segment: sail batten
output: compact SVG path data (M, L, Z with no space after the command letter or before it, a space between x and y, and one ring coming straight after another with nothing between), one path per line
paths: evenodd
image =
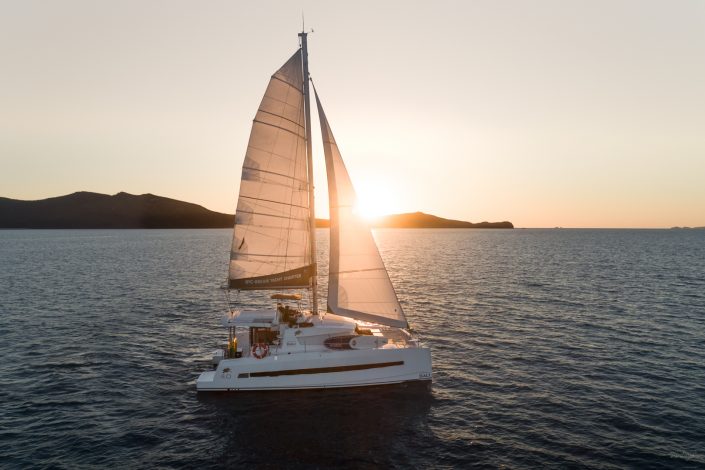
M328 310L339 315L396 327L408 327L408 324L369 227L363 219L355 213L356 195L348 173L324 112L319 98L316 93L316 100L323 139L329 194L330 226L330 248L328 298Z
M229 287L241 289L280 289L309 287L314 269L310 246L310 223L309 178L307 168L305 110L303 90L303 72L302 53L299 49L271 78L254 119L241 174L241 182L235 219L229 269Z
M257 201L271 203L278 204L295 207L302 208L307 208L307 206L302 205L298 205L292 204L285 202L273 200L247 196L242 195L240 197Z

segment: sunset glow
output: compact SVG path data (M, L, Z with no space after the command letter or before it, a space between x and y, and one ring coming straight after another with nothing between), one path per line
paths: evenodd
M370 220L385 215L401 212L398 202L399 194L393 191L391 186L369 180L354 184L356 185L357 202L355 212L364 218Z
M210 9L187 1L170 2L166 11L148 2L48 2L26 1L4 2L0 19L3 85L0 89L0 165L0 197L32 200L82 192L154 194L199 204L219 212L234 214L239 178L255 111L264 91L262 77L268 77L297 49L302 9L315 32L310 39L310 67L359 197L359 213L369 217L390 213L421 211L449 218L473 221L511 221L518 227L663 227L705 225L705 157L705 70L702 2L508 2L417 2L412 9L404 1L339 4L335 2L267 2L268 6L247 7L236 2L219 2ZM318 124L314 115L313 157L316 216L328 217L326 173Z

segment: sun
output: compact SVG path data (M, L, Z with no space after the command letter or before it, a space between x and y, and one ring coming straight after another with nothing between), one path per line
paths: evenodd
M366 181L361 181L355 185L356 189L357 201L354 212L367 220L373 219L398 212L398 193L391 187L380 182Z

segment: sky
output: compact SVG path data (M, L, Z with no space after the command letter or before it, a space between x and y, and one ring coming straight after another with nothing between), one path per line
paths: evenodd
M200 204L215 211L233 213L251 123L269 78L297 48L303 10L309 35L310 70L364 211L371 213L420 211L473 222L510 220L518 227L656 227L705 226L705 1L353 1L206 1L0 0L0 196L21 199L40 199L79 191L151 193ZM318 124L314 113L314 155L317 215L327 217L327 191Z

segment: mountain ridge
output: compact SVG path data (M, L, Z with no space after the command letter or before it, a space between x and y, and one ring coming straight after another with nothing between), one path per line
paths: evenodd
M80 191L71 194L38 200L29 201L0 197L0 229L75 229L112 228L228 228L234 225L234 215L212 211L196 204L159 196L149 193L138 195L121 192L113 195L84 191ZM388 215L374 219L369 223L375 228L514 228L510 221L474 223L444 218L420 212ZM316 223L317 227L329 227L328 219L317 219Z

